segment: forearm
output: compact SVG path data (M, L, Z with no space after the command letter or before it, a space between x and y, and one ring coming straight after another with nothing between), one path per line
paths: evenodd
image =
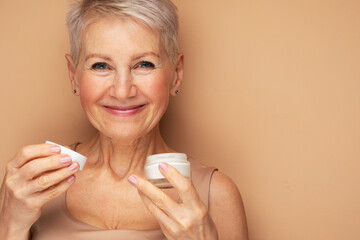
M1 210L0 215L0 239L3 240L29 240L30 238L30 229L19 229L16 223L12 223L7 217L5 212Z
M3 228L3 226L1 226L0 233L0 239L5 240L29 240L30 238L30 231L20 232L19 232L14 229L7 228Z

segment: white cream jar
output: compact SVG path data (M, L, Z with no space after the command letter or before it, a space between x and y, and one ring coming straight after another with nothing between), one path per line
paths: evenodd
M75 161L79 163L79 169L82 170L83 170L85 164L87 160L87 158L79 153L65 147L56 143L49 141L44 142L47 144L51 144L58 145L60 147L61 151L60 153L69 155L72 159L72 161Z
M146 178L152 183L156 186L160 188L170 188L173 186L169 182L161 173L159 169L159 163L166 163L172 166L178 170L185 178L190 178L190 163L187 159L187 155L183 153L163 153L161 154L157 154L148 156L145 164L145 170Z

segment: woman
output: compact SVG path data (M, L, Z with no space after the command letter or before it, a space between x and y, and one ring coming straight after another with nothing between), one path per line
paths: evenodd
M144 178L144 164L147 156L159 153L176 152L168 146L160 135L159 122L167 108L170 95L174 97L179 93L183 77L183 54L178 52L178 24L175 6L168 0L79 0L72 6L67 19L70 36L71 54L66 56L70 79L74 94L79 97L83 108L90 122L98 130L98 134L89 142L72 144L73 149L89 158L83 171L79 172L78 164L66 155L59 154L60 150L56 145L42 144L23 147L9 162L0 197L0 239L9 239L127 239L247 239L246 221L240 194L234 183L224 174L204 166L191 158L192 181L184 177L172 167L166 164L160 164L160 170L175 188L160 190Z

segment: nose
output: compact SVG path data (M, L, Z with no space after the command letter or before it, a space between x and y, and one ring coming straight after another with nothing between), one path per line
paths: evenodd
M129 72L123 71L125 72L117 73L114 78L113 83L110 89L110 95L116 98L121 99L125 99L130 98L136 96L137 92L137 88L133 81L131 74Z

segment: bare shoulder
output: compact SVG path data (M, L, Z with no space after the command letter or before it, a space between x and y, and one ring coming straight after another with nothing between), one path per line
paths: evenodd
M210 185L209 207L209 211L210 215L214 222L217 228L220 240L223 239L227 239L248 240L248 235L247 226L244 207L242 199L239 191L236 185L232 180L232 179L223 173L217 171L213 174Z
M210 188L210 200L221 200L223 203L225 200L233 202L242 202L241 196L239 191L236 185L230 177L229 177L225 174L219 171L215 171L211 179Z

